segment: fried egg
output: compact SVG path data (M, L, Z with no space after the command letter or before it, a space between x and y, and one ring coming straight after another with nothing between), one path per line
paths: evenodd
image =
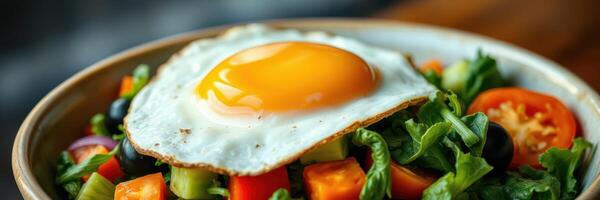
M173 56L168 62L161 66L156 76L133 100L125 120L125 128L132 145L141 153L155 157L174 166L185 167L203 167L216 172L232 175L257 175L294 161L307 151L381 119L409 106L420 102L437 89L428 83L411 66L408 60L399 52L365 44L354 39L318 32L306 32L276 29L260 24L252 24L233 28L219 37L195 41Z

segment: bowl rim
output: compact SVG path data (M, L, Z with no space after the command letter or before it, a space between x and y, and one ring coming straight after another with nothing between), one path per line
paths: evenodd
M533 63L560 75L569 81L576 89L583 91L580 99L588 101L594 109L595 113L600 116L600 98L596 92L578 77L558 64L520 47L488 37L455 29L431 25L393 20L373 18L298 18L294 19L282 19L251 21L211 27L182 33L141 44L103 59L85 68L61 83L40 100L27 116L21 125L14 140L12 151L12 168L16 183L24 199L50 199L49 195L43 190L31 169L29 162L29 153L32 135L36 124L43 116L51 110L53 104L71 88L76 86L78 82L84 81L91 76L120 61L143 54L148 51L185 42L189 42L202 38L213 37L234 26L251 23L262 23L276 27L289 28L314 28L319 27L338 28L349 28L364 29L380 27L399 27L438 32L463 38L474 39L484 42L497 48L501 48L510 53L510 56ZM596 177L588 188L580 193L577 199L593 199L600 195L600 175L596 174Z

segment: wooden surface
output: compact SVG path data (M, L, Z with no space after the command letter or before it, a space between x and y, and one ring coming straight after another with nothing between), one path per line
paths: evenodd
M600 93L600 0L407 0L390 7L376 14L377 17L430 24L454 28L489 36L498 39L523 47L555 61L566 67L580 77Z

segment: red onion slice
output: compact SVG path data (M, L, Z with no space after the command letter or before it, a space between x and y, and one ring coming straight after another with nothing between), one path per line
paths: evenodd
M81 138L77 140L69 146L68 150L72 151L73 150L86 146L93 145L101 145L105 147L109 150L112 150L118 143L111 138L105 136L101 136L93 135L92 136L88 136Z

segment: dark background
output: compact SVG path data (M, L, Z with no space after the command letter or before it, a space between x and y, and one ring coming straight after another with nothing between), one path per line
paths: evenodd
M596 91L600 90L600 1L596 0L403 0L209 0L195 1L71 0L64 1L2 0L0 7L0 163L0 199L16 199L20 198L11 170L10 159L12 144L16 131L28 112L46 93L70 76L95 62L128 48L150 41L175 34L210 26L263 19L302 17L374 17L424 23L460 29L485 35L518 45L558 62L590 84Z

